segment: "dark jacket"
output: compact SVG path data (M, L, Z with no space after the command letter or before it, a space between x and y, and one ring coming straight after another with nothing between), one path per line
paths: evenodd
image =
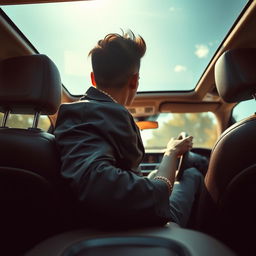
M56 140L60 150L62 164L61 173L64 179L68 180L73 193L77 202L79 214L81 219L92 224L129 225L148 225L163 224L170 220L169 200L167 188L166 184L160 180L150 180L141 176L138 168L144 156L144 149L138 128L127 109L96 89L91 87L80 101L74 103L64 104L60 107L57 121L55 131Z

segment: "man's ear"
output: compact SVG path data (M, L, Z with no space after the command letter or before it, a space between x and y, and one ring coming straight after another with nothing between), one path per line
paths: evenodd
M134 75L131 77L129 85L130 85L130 89L136 89L136 91L138 87L139 73L134 73L136 74L132 74Z
M90 75L91 77L91 82L94 87L96 86L96 84L95 77L93 72L92 71Z

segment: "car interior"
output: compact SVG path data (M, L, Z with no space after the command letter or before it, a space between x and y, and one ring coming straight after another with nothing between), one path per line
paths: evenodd
M50 256L132 255L230 255L255 255L256 248L254 238L256 207L254 201L256 179L255 138L256 124L255 109L256 81L256 35L255 31L256 17L256 1L251 0L244 3L244 7L223 39L192 90L184 90L146 91L139 91L132 105L127 107L141 131L142 138L147 138L146 154L140 166L144 176L152 175L161 161L164 151L161 140L165 130L171 129L176 136L182 132L195 137L195 146L186 154L182 156L177 164L178 175L182 175L187 166L208 166L204 182L204 188L194 209L188 227L182 228L174 222L158 227L140 227L123 230L113 229L95 229L78 225L73 218L73 204L66 185L60 178L61 161L53 132L60 104L78 101L82 95L73 95L62 81L62 74L49 53L39 51L19 29L19 25L10 18L4 8L6 6L35 4L47 5L57 1L59 5L73 1L55 0L0 0L0 36L1 40L0 55L0 167L1 237L0 248L2 255ZM155 140L149 138L149 133L157 136ZM205 135L200 127L205 127ZM182 125L187 120L187 125Z

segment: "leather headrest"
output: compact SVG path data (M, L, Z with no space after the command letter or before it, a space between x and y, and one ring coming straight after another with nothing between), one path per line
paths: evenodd
M57 111L61 101L61 81L59 72L55 64L45 55L32 55L16 57L0 61L0 111L3 112L10 109L11 113L22 114L33 114L36 112L41 112L41 114L53 114Z
M224 52L217 61L215 65L215 80L217 89L220 96L227 102L238 102L247 100L252 99L252 95L256 93L256 48L248 48L246 49L235 49Z

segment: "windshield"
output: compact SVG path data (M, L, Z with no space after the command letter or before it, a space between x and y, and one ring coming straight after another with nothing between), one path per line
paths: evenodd
M125 30L130 29L136 34L140 34L145 40L147 44L147 51L142 60L139 91L149 91L190 90L194 88L203 72L219 45L246 3L246 0L217 0L211 1L199 0L195 1L187 0L163 0L159 1L153 0L97 0L93 1L47 4L38 4L1 7L37 49L41 53L48 55L56 64L60 70L63 84L73 94L83 94L91 84L90 79L91 66L90 61L87 57L89 51L96 45L97 41L109 33L121 33L121 29Z
M159 127L156 129L142 130L141 133L142 140L146 150L158 150L165 149L168 142L172 137L177 138L181 132L185 132L189 135L193 136L193 146L196 147L208 148L212 148L215 143L217 139L218 133L217 121L215 115L211 112L203 112L201 113L160 113L154 120L158 121Z

